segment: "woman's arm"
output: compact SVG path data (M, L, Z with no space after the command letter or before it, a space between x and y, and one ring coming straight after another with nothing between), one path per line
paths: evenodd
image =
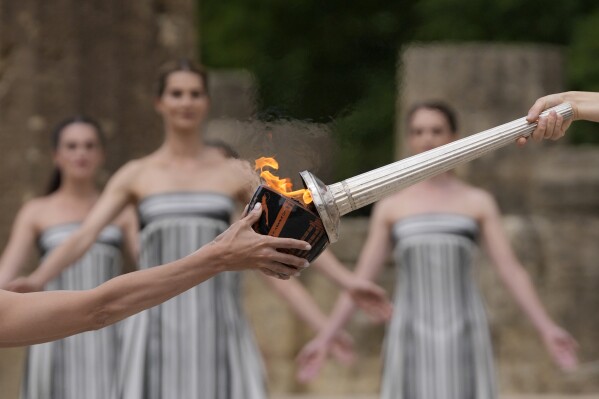
M335 256L331 251L327 249L314 261L312 262L312 266L316 268L342 288L347 291L354 303L365 311L374 321L379 322L384 321L389 319L392 311L392 305L387 296L385 290L371 281L359 277L347 269Z
M298 377L299 381L308 381L315 378L325 361L333 338L346 324L354 309L353 301L348 293L342 293L337 301L325 328L321 330L318 336L304 346L297 359L299 366ZM372 281L378 276L386 259L389 255L391 247L389 232L390 225L387 216L389 208L393 203L389 200L383 200L375 206L371 219L368 236L359 258L355 273L359 277Z
M585 120L599 122L599 93L589 92L578 92L572 91L570 92L558 93L539 98L530 109L527 116L528 122L534 122L538 120L538 125L532 135L535 140L549 139L556 140L562 137L573 121L578 120ZM566 102L570 103L573 109L573 118L564 121L562 117L553 112L547 117L539 117L542 112L547 109ZM519 139L519 144L525 143L527 139Z
M382 270L382 267L390 252L391 246L389 235L389 225L386 214L389 201L383 201L375 206L370 222L368 237L359 257L355 272L355 276L371 281L375 280ZM354 306L350 296L346 292L340 295L340 297L336 304L327 324L326 328L322 335L322 338L328 339L346 324L354 309Z
M136 176L140 171L141 166L140 161L133 161L123 167L111 178L102 194L84 221L81 227L64 242L50 253L36 270L28 277L15 280L7 287L11 290L25 292L41 290L45 284L54 278L65 268L77 261L92 245L101 231L121 213L128 203L133 202L133 195L131 189Z
M327 317L322 311L314 299L297 280L293 279L286 281L275 279L262 274L262 280L280 297L285 301L296 315L310 327L313 331L317 332L325 326L327 321Z
M577 363L575 350L576 344L569 334L556 325L544 308L539 298L528 274L516 257L501 224L501 217L497 206L493 198L485 192L478 201L482 209L482 215L481 222L483 243L490 258L495 266L502 281L516 300L519 305L532 322L542 338L548 350L557 364L566 370L575 367Z
M0 346L17 346L50 341L81 332L104 327L140 311L159 304L183 292L222 271L228 270L235 271L251 268L266 268L285 275L293 274L306 263L304 259L281 253L278 248L306 250L309 245L305 242L291 239L267 237L256 234L250 226L260 217L261 209L258 207L246 217L232 226L212 242L187 257L168 264L119 276L89 291L59 291L24 294L18 294L0 290Z
M301 283L294 279L287 281L283 281L269 277L263 275L263 279L267 285L274 290L276 294L286 301L294 313L312 329L316 333L320 332L327 324L327 316L321 309L314 299L308 292ZM354 358L353 347L353 341L349 335L342 330L331 339L332 351L333 355L342 363L347 364L351 362Z
M19 272L26 263L35 245L36 231L35 217L38 205L34 200L22 207L16 218L6 247L0 258L0 289L6 287L9 282L18 276Z

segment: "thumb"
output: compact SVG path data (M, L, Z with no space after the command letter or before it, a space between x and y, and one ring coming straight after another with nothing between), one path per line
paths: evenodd
M250 225L252 225L258 221L262 213L262 207L260 203L256 203L253 208L242 220L246 222Z

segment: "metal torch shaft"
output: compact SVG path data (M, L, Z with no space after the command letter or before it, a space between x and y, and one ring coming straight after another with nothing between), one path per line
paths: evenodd
M517 138L529 136L536 127L538 123L528 123L524 117L516 120L453 142L437 148L373 170L328 186L340 216L375 202L403 188L449 170L461 164L468 162L494 150L514 142ZM553 110L565 119L571 117L573 113L571 105L566 103L545 111L541 116L545 116Z

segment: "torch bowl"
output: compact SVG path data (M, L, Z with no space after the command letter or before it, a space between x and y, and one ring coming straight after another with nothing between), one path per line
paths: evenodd
M329 245L328 237L321 219L317 214L301 203L291 198L284 196L261 184L254 194L249 205L249 209L253 208L256 203L261 203L263 211L261 217L252 227L257 233L277 237L292 238L308 242L312 247L310 251L290 250L281 249L280 251L292 254L306 259L311 262Z

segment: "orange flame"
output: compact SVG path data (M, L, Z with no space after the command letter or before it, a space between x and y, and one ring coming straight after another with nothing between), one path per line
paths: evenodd
M309 190L303 189L293 191L293 186L290 178L280 178L264 168L268 167L275 170L279 170L279 165L275 158L271 157L262 157L255 160L255 170L260 170L260 176L268 187L285 196L301 201L306 205L312 202L312 196Z

